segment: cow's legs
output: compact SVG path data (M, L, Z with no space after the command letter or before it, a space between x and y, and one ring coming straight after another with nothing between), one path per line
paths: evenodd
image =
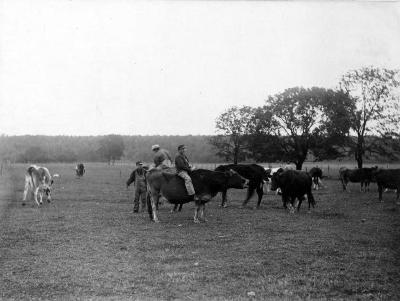
M342 185L343 187L343 191L347 191L347 181L343 178L341 178Z
M313 196L311 191L310 190L307 194L308 206L308 213L311 213L311 204L314 209L315 207L315 200Z
M243 201L242 206L243 207L245 207L247 204L249 200L252 196L254 194L255 188L255 186L254 188L251 184L251 187L250 185L247 191L247 196L245 200Z
M159 221L157 216L158 204L159 199L160 195L159 192L152 190L149 195L150 196L150 200L152 212L152 218L154 222L158 223Z
M200 210L201 208L200 213L200 220L204 222L207 222L207 219L205 217L205 205L204 203L200 205Z
M288 207L290 213L294 213L294 209L293 205L294 201L294 198L289 197L288 200L289 198L289 202L285 202L287 203L287 207Z
M199 217L199 213L200 207L201 205L198 203L196 203L194 215L194 223L200 223Z
M297 210L298 211L300 211L300 208L302 203L305 198L305 196L303 196L297 199L300 201L298 201ZM296 209L296 206L295 207Z
M287 201L286 196L282 194L282 200L283 208L286 209L287 209Z
M39 203L42 204L43 202L43 191L39 191L38 196L39 194Z
M378 189L379 197L379 201L382 202L382 196L383 186L378 184Z
M219 206L223 207L227 207L227 191L226 189L222 191L222 196L221 205Z
M262 182L259 187L258 186L256 190L258 197L257 208L260 208L260 206L263 194L263 187Z
M172 210L171 208L171 212L178 212L176 211L180 212L182 209L183 204L182 203L180 204L174 204L174 206Z
M40 206L40 203L38 201L38 192L39 188L35 188L34 191L34 199L38 206Z
M28 192L30 187L28 179L26 179L25 182L25 184L23 196L23 205L25 204L27 195Z
M173 208L171 209L171 213L176 212L178 208L178 204L174 204Z

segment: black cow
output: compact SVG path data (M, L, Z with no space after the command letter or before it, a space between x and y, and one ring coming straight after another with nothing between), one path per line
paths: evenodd
M313 185L313 189L318 190L319 187L322 186L322 182L321 179L323 175L322 174L322 170L318 167L314 167L310 169L309 173L312 178Z
M79 177L83 176L85 172L85 168L83 163L80 163L76 165L75 172L76 170L76 175Z
M372 181L373 173L377 171L378 167L376 166L371 168L367 168L349 169L344 167L340 168L339 173L340 179L342 183L343 187L343 190L347 190L347 186L348 182L360 183L360 191L363 191L363 187L365 192L368 190L369 192L369 186Z
M221 165L216 168L215 171L223 172L229 170L233 170L243 177L249 180L249 185L246 198L243 202L242 207L246 206L249 200L252 196L254 194L254 190L256 190L258 197L257 208L260 207L261 200L263 195L263 187L264 181L268 181L268 177L269 175L267 171L261 166L256 164L231 164L227 165ZM221 206L226 208L227 197L226 199L227 189L222 192L222 199Z
M220 172L201 169L194 170L191 174L193 184L197 198L188 195L184 184L184 180L175 174L156 169L151 169L147 174L148 192L150 197L148 199L148 210L150 217L154 222L158 222L157 211L156 205L161 195L173 204L180 204L195 201L196 207L194 216L194 220L197 224L201 220L205 221L204 214L205 204L219 192L232 188L242 189L247 187L248 181L235 172L231 170L224 172Z
M280 173L276 173L272 176L271 183L271 190L275 190L281 187L282 195L282 199L283 205L286 209L289 203L290 212L294 212L293 206L296 207L294 204L295 199L298 198L299 202L297 208L299 212L301 204L306 194L308 201L308 205L309 212L312 204L313 209L315 206L315 200L312 193L312 180L311 176L307 173L302 171L292 170L286 170Z
M373 172L373 180L376 181L377 185L378 185L379 201L383 202L382 201L382 193L384 188L395 189L397 190L397 193L396 202L399 203L400 189L400 169L379 169Z

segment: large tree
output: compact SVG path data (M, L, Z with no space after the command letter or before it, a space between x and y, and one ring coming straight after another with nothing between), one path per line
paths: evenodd
M218 135L210 138L210 143L217 149L217 155L223 158L227 161L233 161L234 165L240 161L245 159L248 152L247 137L251 131L252 124L252 119L254 115L254 108L247 106L241 107L232 107L228 109L219 116L216 121L216 127Z
M340 146L344 140L339 138L346 135L349 126L343 123L337 124L334 122L340 120L341 112L348 112L351 107L351 101L342 93L336 91L315 87L306 89L299 87L287 89L281 93L269 97L263 110L270 113L271 120L267 124L273 128L275 140L272 140L277 151L278 151L282 161L294 163L296 165L296 169L301 170L303 164L311 150L320 158L324 158L338 156L339 152L334 151L334 146ZM333 139L333 132L337 137ZM275 145L279 142L279 148ZM330 139L330 143L325 143ZM320 146L325 144L325 148Z
M352 70L343 75L340 84L340 88L352 98L356 104L356 108L351 113L348 119L351 125L352 133L355 137L351 142L350 147L359 168L363 167L364 158L367 153L377 153L381 155L388 155L388 153L382 145L382 138L391 138L398 133L398 129L400 117L400 113L398 88L400 84L397 70L392 70L383 68L369 67L364 67L357 70Z

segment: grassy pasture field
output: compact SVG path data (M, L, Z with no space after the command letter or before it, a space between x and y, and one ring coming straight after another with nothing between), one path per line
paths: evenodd
M151 223L146 212L133 214L133 188L126 190L125 183L133 165L107 166L103 164L86 164L86 175L80 179L75 177L73 164L47 164L51 172L62 175L54 183L53 202L37 208L33 201L28 201L26 206L22 206L25 165L15 165L7 168L0 178L0 298L20 300L92 299L97 300L253 300L277 299L282 300L325 299L400 300L400 215L394 192L384 194L383 203L379 203L376 184L371 184L371 193L359 193L359 184L349 184L351 192L342 192L341 184L333 175L324 181L325 188L314 192L317 206L309 215L305 203L299 213L291 214L282 209L280 197L272 193L264 195L261 208L257 210L239 208L246 191L232 190L228 192L229 208L219 208L220 195L205 207L208 223L193 224L193 204L185 204L181 213L170 213L171 205L163 204L159 211L160 224ZM257 200L254 196L248 204L254 206Z

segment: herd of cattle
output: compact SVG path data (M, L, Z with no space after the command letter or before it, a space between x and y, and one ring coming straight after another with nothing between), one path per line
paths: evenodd
M245 207L256 190L258 196L257 207L259 207L265 190L279 191L282 197L282 205L293 213L295 209L300 210L302 202L307 198L309 211L316 203L311 189L318 189L322 184L321 180L323 176L321 168L315 167L308 172L282 168L265 168L256 164L230 164L218 166L215 170L199 169L192 171L191 176L197 198L191 198L187 194L183 180L169 170L151 169L147 171L146 177L148 192L147 203L148 213L153 221L158 222L157 211L160 197L167 199L171 204L180 205L194 201L195 205L194 222L205 221L204 211L206 203L212 199L220 191L222 195L221 207L225 207L227 203L227 190L232 188L239 189L247 188L247 195L241 206ZM382 193L384 189L397 189L397 200L398 205L400 192L400 169L381 169L377 167L356 169L340 168L339 175L344 190L348 190L346 185L350 182L360 183L362 191L368 191L370 182L377 182L380 202L382 200ZM25 187L23 197L23 206L30 190L33 194L34 200L38 205L42 205L43 195L47 195L47 201L51 202L51 187L53 183L53 177L47 168L33 165L27 169L25 177ZM75 170L78 177L82 177L85 172L85 166L81 163L76 166Z

